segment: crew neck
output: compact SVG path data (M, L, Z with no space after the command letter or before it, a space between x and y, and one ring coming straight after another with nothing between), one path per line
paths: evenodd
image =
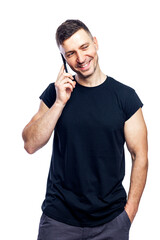
M73 76L75 81L76 81L76 84L82 88L87 89L93 89L98 88L106 84L107 81L108 83L109 76L106 75L106 78L101 84L94 86L91 87L82 85L79 83L78 82L75 78L75 75Z

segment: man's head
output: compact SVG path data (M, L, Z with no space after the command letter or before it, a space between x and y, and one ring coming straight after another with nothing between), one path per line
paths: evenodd
M91 37L92 37L91 33L88 28L84 23L79 20L67 20L59 26L56 32L56 40L58 47L63 44L63 42L69 38L75 33L79 30L82 29L84 29L90 36Z
M67 20L58 27L56 34L56 38L57 44L61 52L64 56L67 62L73 71L77 73L80 76L86 78L90 76L96 71L98 64L98 54L97 56L98 45L97 41L95 37L92 37L92 35L89 30L85 24L78 20Z

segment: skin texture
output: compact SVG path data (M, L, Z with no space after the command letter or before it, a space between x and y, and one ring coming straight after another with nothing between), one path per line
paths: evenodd
M148 166L148 159L147 130L141 107L132 117L125 122L124 129L126 143L132 159L132 167L131 172L130 187L128 195L128 200L125 209L131 221L132 222L138 210L139 203L145 186ZM63 110L76 86L76 82L73 79L72 75L64 72L64 66L62 66L55 82L56 94L56 101L50 109L41 101L40 106L38 111L24 129L22 135L24 142L24 147L28 153L32 154L45 145L48 141ZM96 37L92 38L88 33L81 29L60 45L60 50L70 67L76 74L76 81L82 85L90 87L99 85L106 79L106 75L101 71L98 60L98 43Z
M106 75L101 71L98 60L98 53L97 55L98 47L98 43L96 37L91 37L87 32L82 29L81 29L73 35L68 39L64 41L60 48L61 53L62 53L71 69L76 73L76 80L82 85L90 87L95 86L100 84L106 79Z
M132 167L131 174L130 187L129 191L127 205L126 203L125 209L131 221L132 222L138 210L139 202L145 186L147 176L148 164L148 151L147 134L147 130L145 122L143 116L141 108L130 118L130 119L125 122L124 130L127 147L131 155L132 161Z

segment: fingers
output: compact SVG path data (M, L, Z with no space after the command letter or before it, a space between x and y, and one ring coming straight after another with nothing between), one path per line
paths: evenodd
M63 84L69 84L73 87L71 88L75 88L75 86L76 82L71 80L70 78L65 78L60 82Z
M74 80L73 76L69 73L63 73L63 76L67 78L71 78L69 79Z
M64 84L67 83L71 84L73 88L75 88L75 84L76 82L72 80L74 80L73 76L69 73L64 72L64 65L62 65L56 81L56 83L60 83Z
M62 65L59 73L57 79L58 81L61 77L62 76L63 76L71 78L73 80L74 79L72 75L69 73L67 73L63 70L65 70L64 65Z
M65 67L64 69L64 64L63 64L60 69L58 76L58 78L64 73Z
M73 88L70 83L65 83L64 85L65 89L69 88L71 91L72 92L73 92Z
M62 66L59 73L56 81L55 82L55 86L57 95L57 99L62 102L66 104L66 103L70 97L71 95L71 91L72 93L74 89L76 84L76 81L72 81L74 80L74 78L70 73L66 73L64 68L64 65L62 65Z

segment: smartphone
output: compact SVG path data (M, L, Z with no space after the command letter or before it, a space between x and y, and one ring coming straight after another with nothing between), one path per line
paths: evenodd
M61 55L63 62L66 73L68 73L67 65L65 64L67 64L65 58L64 59L62 52Z

